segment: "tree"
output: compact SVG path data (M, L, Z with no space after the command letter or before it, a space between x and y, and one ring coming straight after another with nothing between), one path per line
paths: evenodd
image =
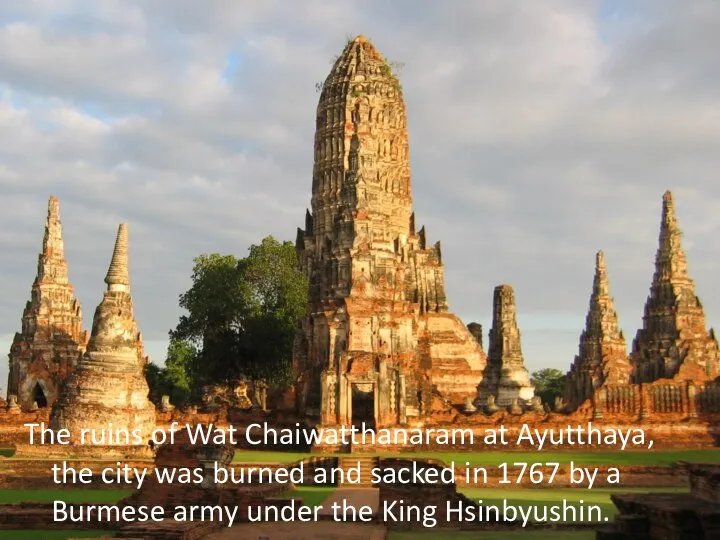
M197 352L195 348L191 343L175 338L171 338L168 348L164 368L152 363L147 364L145 371L150 391L150 397L153 402L159 403L163 395L168 395L172 404L179 406L185 405L191 397L194 386L194 365Z
M162 375L168 394L172 403L177 406L182 406L190 399L196 376L195 369L195 362L197 355L197 351L193 344L185 340L171 339L167 351L165 366Z
M150 392L150 400L158 404L162 396L165 392L165 388L162 376L163 369L153 362L148 362L145 367L145 375Z
M535 387L535 391L536 395L540 396L543 402L552 406L555 402L555 398L563 396L566 378L565 374L559 370L551 368L547 368L532 373L531 380Z
M180 296L180 306L188 312L182 316L177 327L171 334L172 338L191 345L197 350L192 359L193 384L230 383L243 376L285 386L290 380L293 340L298 318L306 311L308 288L307 279L297 270L297 257L294 245L290 242L280 243L271 236L262 240L261 244L251 246L249 256L238 260L233 255L207 254L197 257L194 262L191 288Z

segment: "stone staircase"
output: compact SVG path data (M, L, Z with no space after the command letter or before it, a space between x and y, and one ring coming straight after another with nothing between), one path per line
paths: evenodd
M372 476L371 472L373 468L377 466L377 458L370 456L348 456L348 457L338 457L338 467L344 471L343 478L338 481L338 488L371 488L375 487L372 482ZM348 482L348 472L352 471L351 473L350 480L357 480L357 475L358 465L360 473L360 483Z

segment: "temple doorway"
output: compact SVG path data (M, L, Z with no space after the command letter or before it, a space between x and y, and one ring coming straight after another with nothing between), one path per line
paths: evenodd
M34 386L32 397L33 395L33 400L39 408L45 408L48 404L47 399L39 383L36 383L35 388Z
M352 384L352 424L361 429L363 422L366 428L375 429L375 385L371 383L362 383L358 384Z

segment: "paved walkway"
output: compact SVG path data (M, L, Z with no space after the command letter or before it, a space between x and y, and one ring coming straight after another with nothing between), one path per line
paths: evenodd
M379 506L379 489L375 488L338 488L329 495L322 504L323 508L319 513L320 516L328 516L332 515L331 505L336 502L342 505L345 500L347 505L358 509L363 506L368 506L372 508L372 514L377 513Z
M386 536L385 526L374 524L339 523L325 521L314 523L252 523L236 525L207 536L204 540L385 540Z

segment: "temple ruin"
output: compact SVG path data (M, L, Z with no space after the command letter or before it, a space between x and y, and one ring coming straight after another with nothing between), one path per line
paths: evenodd
M579 351L567 375L565 397L569 409L574 410L593 395L594 391L604 384L629 384L632 373L632 368L628 359L627 347L610 292L604 254L601 250L596 255L595 273L585 328L580 336Z
M21 332L16 333L9 354L8 396L17 395L17 404L23 409L50 407L57 398L60 387L74 369L87 344L88 334L82 327L82 311L68 278L68 264L65 258L58 199L52 195L49 200L42 250L38 258L37 274L31 288L31 296L23 312Z
M611 499L619 511L614 523L603 526L597 530L596 540L715 540L720 538L720 466L712 463L698 463L678 462L672 465L676 471L687 474L690 493L641 493L612 495Z
M144 445L155 426L155 407L148 399L149 390L144 371L148 359L143 355L142 338L134 319L128 267L128 230L126 224L120 224L111 261L105 280L107 287L102 300L95 311L92 330L86 351L75 370L68 380L51 412L50 422L53 429L68 428L73 438L83 429L104 429L109 425L130 430L138 429Z
M715 379L719 374L718 344L712 329L707 331L703 307L695 291L694 281L688 275L686 256L681 244L682 233L678 225L672 193L668 191L664 194L658 248L655 261L655 270L643 317L643 327L638 331L632 347L631 359L634 369L634 382L643 383L664 379L703 381Z
M510 285L505 284L495 287L493 301L493 321L489 336L488 362L479 389L478 401L480 405L485 404L488 397L492 396L496 405L500 407L509 407L515 399L524 404L534 397L534 387L530 381L529 373L525 367L522 353L520 332L517 323L515 298L513 289Z
M294 357L296 404L299 412L328 424L402 424L419 420L428 413L435 395L459 406L469 397L475 397L487 358L474 337L457 317L448 312L440 242L429 245L424 227L416 230L412 207L406 112L401 86L387 61L364 36L349 41L322 86L317 112L311 206L296 242L301 267L310 281L309 309L297 333Z

